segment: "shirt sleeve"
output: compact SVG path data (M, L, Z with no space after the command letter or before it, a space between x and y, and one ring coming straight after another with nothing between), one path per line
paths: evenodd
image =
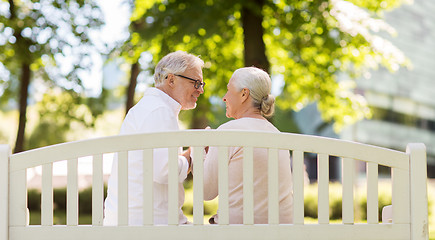
M179 130L178 121L177 117L171 110L164 107L158 107L148 115L145 120L140 126L139 132L154 132L171 131L175 131ZM153 180L158 183L163 184L168 184L168 148L159 148L153 150ZM178 178L179 182L182 182L186 179L189 166L188 162L186 158L182 156L178 156ZM178 150L179 153L181 153L181 146Z

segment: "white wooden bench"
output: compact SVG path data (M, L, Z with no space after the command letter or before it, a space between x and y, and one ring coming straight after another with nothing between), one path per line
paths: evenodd
M78 239L82 240L109 239L323 239L428 239L428 229L426 153L424 144L408 144L406 152L401 152L354 142L313 136L285 133L273 133L238 131L189 130L185 131L116 136L72 142L50 146L11 155L8 145L0 145L0 240L49 239ZM252 196L252 187L246 187L249 191L244 192L244 225L228 225L228 175L225 152L228 146L244 146L244 185L248 186L252 180L252 147L269 148L269 224L253 225ZM194 204L192 225L178 225L177 198L177 150L178 146L193 146L198 149L207 146L219 146L222 150L219 168L219 225L203 224L203 170L202 157L203 151L196 149L194 167ZM145 159L151 159L152 148L167 147L171 161L169 165L169 225L153 225L152 182L152 161L144 161L144 196L151 196L144 199L144 226L128 226L127 195L127 150L144 150ZM119 201L119 226L102 226L103 212L103 154L119 152L119 185L123 192ZM293 224L278 224L278 206L277 149L288 149L292 152L294 195L294 217ZM306 152L318 154L318 224L304 224L304 176L303 159ZM92 156L93 162L92 205L92 225L78 225L78 186L77 159L84 156ZM68 172L67 195L67 225L53 225L53 202L52 169L53 163L67 159ZM343 194L342 199L342 224L331 224L329 220L329 156L341 157ZM42 165L42 182L41 225L28 225L26 169ZM391 166L392 176L392 223L385 224L378 221L378 165ZM355 166L357 160L365 162L367 169L367 223L355 223L354 216Z

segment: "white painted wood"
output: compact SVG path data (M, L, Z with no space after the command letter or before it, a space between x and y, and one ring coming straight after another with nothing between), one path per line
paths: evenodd
M329 224L329 156L326 154L318 154L318 220L319 224Z
M187 130L185 131L167 132L127 135L120 135L74 142L59 144L15 154L10 157L12 161L10 170L14 171L56 161L60 159L69 159L107 152L116 152L128 150L136 150L148 148L167 147L175 147L179 146L181 142L189 146L200 146L206 144L212 146L235 146L240 145L256 147L287 149L295 150L305 152L326 153L330 155L343 157L379 163L379 164L408 170L409 166L408 161L409 157L405 153L370 145L336 139L315 136L286 133L273 133L250 131L251 132L236 130ZM271 142L270 139L276 139Z
M228 188L228 147L218 147L218 159L219 163L218 168L218 179L219 207L218 211L219 217L219 225L229 225L229 212L228 193L229 195Z
M342 222L345 224L354 224L354 179L355 165L353 159L343 158L342 161Z
M92 187L92 225L97 226L102 226L103 222L103 209L104 193L103 170L103 154L97 154L93 156L93 177L92 182L93 180Z
M78 214L79 216L78 207L78 158L73 158L75 159L71 159L67 160L67 207L66 211L67 217L67 225L70 226L77 226L78 224Z
M379 220L378 195L378 164L369 162L366 165L367 171L366 169L367 181L367 223L370 224L378 224Z
M410 207L410 201L409 178L409 172L400 169L396 169L392 168L392 197L393 219L393 223L410 223L410 213L409 215Z
M9 233L9 206L8 202L9 198L9 163L10 149L8 145L0 145L0 203L0 212L3 214L0 214L0 240L7 240Z
M193 225L203 225L204 219L204 208L203 204L204 198L204 163L204 157L203 155L204 151L204 147L194 147L193 150L194 155L193 158L193 199L194 197L193 206L194 206L193 211Z
M56 240L61 236L63 240L72 240L119 239L140 240L144 239L163 240L169 239L216 240L253 240L276 239L336 240L365 240L369 239L386 240L396 239L397 240L404 240L409 239L410 228L408 224L379 224L375 225L369 224L357 224L353 225L335 224L307 224L305 225L213 225L196 226L192 225L168 226L107 227L89 226L67 227L63 226L49 227L11 228L11 240L33 239Z
M250 225L254 224L254 212L253 210L254 206L254 202L253 195L254 197L253 180L253 147L243 147L243 204L243 224Z
M9 222L10 226L25 226L27 222L27 174L27 170L18 170L20 171L10 172L9 191Z
M178 168L178 149L175 147L169 148L169 153L168 166L169 170L168 177L168 225L178 225L179 221L178 204L178 173L179 169Z
M235 131L193 130L185 131L116 136L61 144L11 155L9 166L10 177L9 182L9 240L28 239L109 239L178 239L289 239L385 239L427 239L427 195L425 187L425 157L424 146L418 145L415 149L410 145L407 153L341 140L294 134ZM45 226L36 226L26 227L26 169L35 166L45 165L43 172L50 172L51 164L66 159L76 159L83 156L98 156L110 152L119 152L118 172L119 182L119 226L112 227L100 226L74 226L75 219L71 217L68 226L52 226L52 220L44 220ZM195 225L178 225L178 150L180 146L218 146L219 153L219 225L202 225L198 217L194 221ZM257 147L270 148L271 160L276 149L284 149L293 151L294 199L294 225L265 224L253 225L253 181L252 150ZM152 148L169 148L169 226L152 226L154 218L144 211L144 226L128 226L128 172L127 151L149 149L144 151L144 159L152 159ZM245 225L229 225L228 208L228 149L232 146L244 146L244 172L245 190L244 217ZM319 169L319 224L303 224L303 152L318 153ZM368 224L353 224L353 215L350 211L353 197L353 176L345 169L352 169L351 163L347 158L367 162L368 196ZM343 165L343 210L343 224L329 224L329 155L345 158ZM378 182L377 169L378 164L388 166L393 168L393 207L397 209L392 224L371 224L378 222L377 207L377 186ZM152 213L152 161L148 167L144 160L144 180L149 187L144 187L144 206ZM51 209L52 207L52 189L49 176L43 180L44 192L51 192ZM197 195L194 204L195 216L201 216L200 210L203 206ZM194 178L194 188L199 188L203 182ZM201 164L194 163L194 172L201 172ZM270 217L271 223L276 223L276 215ZM194 189L195 194L203 194L201 190ZM68 188L75 189L74 183L69 184ZM100 181L96 180L93 184L99 187ZM72 206L67 212L76 212ZM100 219L98 210L94 218ZM50 197L50 193L44 194L44 198ZM271 212L277 207L270 205ZM99 164L94 169L102 170ZM395 201L401 197L404 201ZM270 184L277 179L270 179ZM274 188L269 187L272 193ZM146 169L151 173L146 174Z
M53 183L52 185L53 168L52 163L49 163L42 166L42 179L41 202L41 225L45 226L49 226L53 225Z
M118 152L118 226L124 226L128 225L128 152L124 151L120 152Z
M305 173L304 166L304 153L300 151L293 151L292 156L293 166L292 170L293 178L293 185L294 191L293 195L294 199L293 212L293 224L304 224L304 171Z
M153 193L153 149L144 149L143 152L143 225L153 225L154 221L154 215L153 211L154 207L153 200L154 200Z
M426 150L424 144L408 144L406 152L410 157L410 186L421 186L419 187L411 187L410 191L411 211L411 239L416 240L427 240L429 237L428 221L427 188L427 172L426 165L427 167Z
M268 223L272 225L279 224L279 185L278 156L278 149L269 149L268 154L269 154L268 159Z

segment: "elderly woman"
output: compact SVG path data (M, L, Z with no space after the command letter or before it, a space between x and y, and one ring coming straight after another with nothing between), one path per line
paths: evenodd
M226 105L226 116L234 119L218 127L218 130L236 129L264 131L271 132L278 132L280 131L265 118L271 116L274 110L274 97L270 95L271 87L271 80L268 74L262 70L254 67L247 67L236 70L233 74L227 86L227 92L223 98ZM243 151L242 147L231 147L229 150L228 169L229 173L229 220L230 224L239 224L243 223ZM267 173L268 163L268 154L266 149L256 148L254 152L254 223L259 224L268 223L268 178ZM279 151L279 201L280 223L292 223L293 210L292 179L290 164L290 157L288 151ZM204 196L205 200L213 200L218 194L218 169L217 148L211 146L205 158L204 167ZM216 215L210 219L210 223L218 223L218 216Z

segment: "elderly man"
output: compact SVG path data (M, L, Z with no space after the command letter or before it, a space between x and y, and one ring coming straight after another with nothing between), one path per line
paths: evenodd
M204 85L202 73L203 61L196 56L180 51L169 54L162 58L155 68L154 78L155 82L155 88L148 88L143 97L136 105L129 110L121 127L120 134L128 134L179 130L178 117L180 110L186 110L195 108L197 99L204 91ZM154 178L154 224L167 224L168 220L168 154L167 149L155 149L153 162ZM128 155L128 171L129 225L142 225L143 207L142 178L143 174L142 167L142 151L130 151ZM104 225L117 225L117 204L118 200L117 189L117 173L118 169L117 158L115 158L108 184L108 195L105 201L105 212ZM182 152L180 147L178 163L179 167L179 224L188 222L181 209L184 202L184 189L182 183L187 176L191 163L190 150Z

